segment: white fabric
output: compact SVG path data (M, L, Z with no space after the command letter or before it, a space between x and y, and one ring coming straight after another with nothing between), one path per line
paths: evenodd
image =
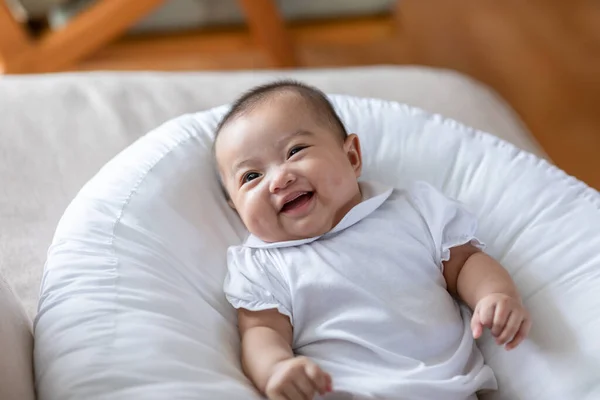
M39 400L100 399L200 399L249 400L258 399L239 367L239 342L234 311L222 293L228 246L240 243L247 234L222 197L211 164L212 133L224 108L178 118L151 132L112 161L81 190L61 220L48 254L35 329L36 380ZM364 180L376 180L391 186L405 186L408 181L423 180L465 204L479 219L478 235L487 245L487 251L511 272L534 319L530 340L511 353L503 351L486 335L479 346L498 379L499 391L483 400L600 399L600 343L600 253L600 194L545 162L490 135L469 129L453 121L393 102L338 96L333 99L348 129L360 135L364 159ZM478 102L471 102L469 115L478 115ZM40 77L27 88L35 93L39 89ZM340 83L336 74L327 75L327 80ZM7 100L1 105L18 114ZM192 85L189 94L203 89Z
M229 249L229 273L224 285L227 298L234 307L257 311L276 308L289 317L294 327L293 347L296 354L311 358L332 376L334 392L325 399L341 398L336 393L352 394L354 399L433 399L466 400L482 389L496 389L496 380L473 341L468 313L464 313L446 289L442 262L449 248L475 240L476 219L457 203L446 198L426 183L419 182L404 190L393 190L370 183L361 183L364 201L353 208L331 231L320 237L276 243L265 243L253 236L243 245Z
M0 400L35 400L35 395L33 388L33 338L31 326L31 321L26 314L23 307L9 286L0 275L0 348L3 354L0 358Z

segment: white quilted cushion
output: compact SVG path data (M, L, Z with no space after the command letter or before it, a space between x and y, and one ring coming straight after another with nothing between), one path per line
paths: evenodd
M36 376L40 400L101 399L251 399L257 398L239 368L235 314L222 295L226 247L241 240L247 232L221 196L212 168L210 151L214 126L225 108L179 118L156 129L119 155L82 189L62 218L48 256L35 330ZM458 123L396 103L347 97L333 97L346 126L361 137L365 161L365 177L400 187L413 179L425 180L469 205L480 217L480 237L488 243L489 252L508 268L520 288L534 321L531 339L512 352L504 352L487 335L480 343L487 359L497 374L501 390L486 399L600 399L600 219L600 197L598 193L539 159L489 135L466 128Z

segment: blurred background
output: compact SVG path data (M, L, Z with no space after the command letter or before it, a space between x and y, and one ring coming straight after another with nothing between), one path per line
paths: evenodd
M555 163L592 186L600 189L600 0L236 0L0 0L0 71L5 74L18 74L102 70L146 70L179 71L339 67L376 64L423 65L452 69L468 75L492 87L514 108Z

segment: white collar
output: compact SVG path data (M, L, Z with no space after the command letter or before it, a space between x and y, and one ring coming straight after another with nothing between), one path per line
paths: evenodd
M359 182L359 186L363 197L362 201L351 209L333 229L323 235L305 239L268 243L251 234L245 241L244 246L252 248L277 248L297 246L313 242L322 237L326 237L335 233L343 230L357 223L369 215L382 205L392 193L393 189L376 182Z

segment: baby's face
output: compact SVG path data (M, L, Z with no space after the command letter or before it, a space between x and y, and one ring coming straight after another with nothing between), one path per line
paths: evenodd
M362 200L357 180L361 171L361 156L358 138L351 134L344 143L340 134L315 117L303 99L294 92L277 94L277 99L269 99L226 124L220 132L215 149L219 171L224 185L230 196L230 203L237 211L249 231L264 241L272 242L302 239L322 235L334 227L352 207Z

